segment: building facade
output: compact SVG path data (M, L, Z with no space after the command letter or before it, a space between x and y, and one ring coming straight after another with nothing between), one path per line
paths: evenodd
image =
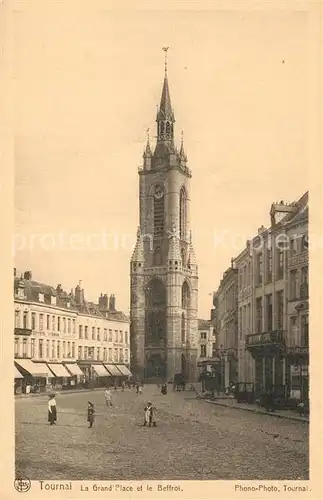
M217 334L217 344L216 353L220 363L220 386L223 391L229 387L231 383L235 383L238 378L238 326L237 303L237 282L238 272L232 260L232 266L225 271L217 291L214 297L214 304L216 308Z
M297 396L305 395L308 390L308 250L307 242L308 234L308 195L306 192L298 201L290 204L284 203L273 203L270 211L271 223L269 228L260 227L256 237L248 241L247 246L234 261L238 272L238 304L239 380L245 382L253 382L256 393L274 389L276 393L286 397L292 396L294 391Z
M198 352L198 364L205 361L216 356L216 330L214 326L210 320L198 319L198 343L199 347Z
M31 272L27 271L20 277L14 276L14 306L15 314L14 353L16 379L20 378L25 385L39 385L42 389L46 386L75 385L81 380L90 381L104 375L109 378L111 374L105 368L105 364L123 365L127 374L130 360L129 320L123 313L114 309L106 310L103 299L108 300L101 295L98 306L84 300L84 291L78 286L70 293L66 293L59 284L56 288L33 280ZM101 375L94 371L93 365L102 365Z
M172 379L176 373L183 373L186 379L196 380L198 322L197 313L198 287L198 269L190 229L190 187L191 173L187 166L187 159L182 141L180 151L175 147L174 132L175 119L171 103L167 73L166 69L160 105L157 114L157 141L153 152L148 139L144 155L143 167L139 169L139 208L140 218L136 244L131 260L130 268L131 286L131 312L132 370L138 377L148 379L156 377Z

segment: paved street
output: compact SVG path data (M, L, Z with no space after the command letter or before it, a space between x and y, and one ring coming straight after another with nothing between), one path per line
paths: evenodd
M113 392L115 406L109 409L104 406L103 391L57 395L58 421L56 426L50 427L47 422L47 397L35 397L16 400L16 472L32 479L108 480L153 479L179 480L252 479L275 479L279 480L308 479L308 424L212 405L196 399L194 392L160 394L157 386L146 386L142 395L138 395L133 391ZM157 407L158 428L143 428L143 408L146 401L152 401ZM93 429L88 429L86 419L87 403L89 399L94 403L97 415Z

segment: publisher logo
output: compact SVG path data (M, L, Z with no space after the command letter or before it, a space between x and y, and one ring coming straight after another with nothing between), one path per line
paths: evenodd
M15 479L14 484L15 489L20 493L24 493L29 491L31 487L31 482L28 478L24 477L19 477Z

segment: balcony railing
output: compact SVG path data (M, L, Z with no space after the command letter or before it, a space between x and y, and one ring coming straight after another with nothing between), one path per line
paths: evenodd
M28 336L32 334L32 329L24 328L15 328L14 333L15 335L19 335Z
M269 345L282 345L285 343L284 332L285 331L279 330L278 331L268 332L256 334L248 335L247 338L247 347L257 347Z

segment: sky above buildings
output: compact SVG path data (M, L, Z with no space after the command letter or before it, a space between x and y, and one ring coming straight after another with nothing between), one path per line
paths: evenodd
M268 226L270 205L273 201L298 199L308 188L307 167L307 48L306 18L303 12L150 11L103 10L104 2L20 2L14 15L13 61L15 150L15 263L19 270L32 269L34 279L69 289L81 280L87 300L95 300L101 293L115 293L117 309L129 310L129 264L138 224L138 175L148 127L154 143L156 108L160 100L164 68L163 46L169 46L168 72L171 97L176 119L175 132L179 145L182 128L189 167L192 171L191 208L193 239L199 264L199 317L208 317L212 302L211 292L217 288L223 272L261 225Z

